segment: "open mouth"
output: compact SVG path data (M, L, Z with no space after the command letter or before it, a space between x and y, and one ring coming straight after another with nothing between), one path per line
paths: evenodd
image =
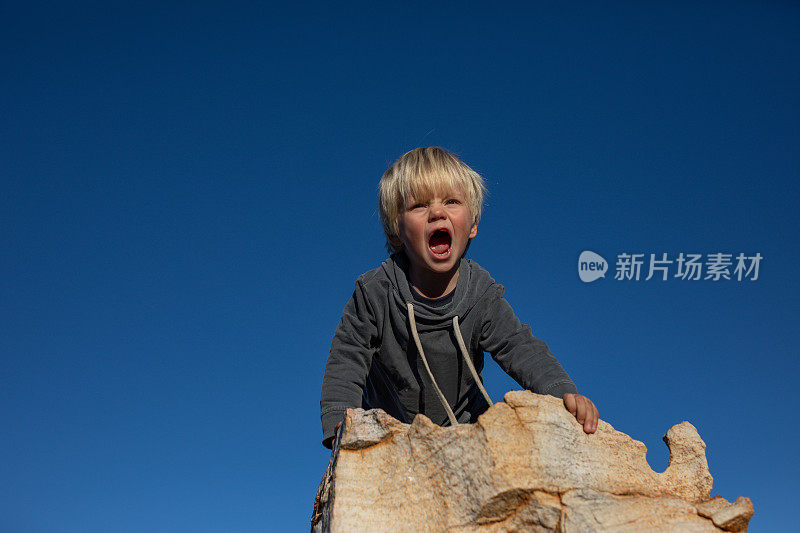
M449 233L446 229L440 229L435 231L430 235L428 243L429 248L434 255L435 256L448 256L451 248L451 237Z

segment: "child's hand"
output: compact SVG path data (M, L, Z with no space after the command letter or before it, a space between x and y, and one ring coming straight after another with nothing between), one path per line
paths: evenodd
M584 432L590 434L596 431L599 414L598 410L590 399L580 394L566 393L562 398L566 409L575 416L578 422L583 425Z

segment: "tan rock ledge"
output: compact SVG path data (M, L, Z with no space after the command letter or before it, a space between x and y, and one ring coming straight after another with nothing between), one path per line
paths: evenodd
M642 531L687 532L746 531L753 509L750 499L741 497L731 504L719 496L711 498L712 481L705 455L705 445L694 426L686 421L671 427L664 438L670 451L669 467L662 473L653 472L646 460L646 446L600 420L595 434L587 435L559 399L518 390L505 394L505 403L497 403L478 418L478 423L447 427L438 426L419 414L410 425L401 423L380 410L349 409L317 493L311 525L314 532L495 532L518 531L589 532L638 532Z

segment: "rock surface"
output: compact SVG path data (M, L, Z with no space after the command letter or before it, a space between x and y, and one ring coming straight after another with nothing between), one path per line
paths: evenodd
M391 531L432 532L436 531L471 532L540 531L569 532L610 531L618 532L653 531L687 532L746 531L753 509L750 499L741 497L731 504L719 496L711 498L712 481L705 455L705 445L694 426L685 421L671 428L664 438L670 451L669 467L662 473L653 472L646 460L646 447L600 419L596 433L587 435L558 398L515 390L480 416L477 423L450 427L438 427L421 414L410 425L401 423L380 410L349 410L335 444L330 463L318 489L311 526L314 532Z

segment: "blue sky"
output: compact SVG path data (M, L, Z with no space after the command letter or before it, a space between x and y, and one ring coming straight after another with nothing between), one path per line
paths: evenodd
M319 393L331 337L357 276L385 259L375 200L378 177L393 159L420 144L452 149L486 178L490 193L470 256L493 274L519 315L551 348L583 393L595 400L605 421L646 444L653 469L666 468L668 451L660 439L670 426L688 419L707 443L715 495L753 498L753 531L781 530L794 523L791 499L798 476L798 423L798 231L800 9L796 3L513 3L302 4L292 8L267 4L153 3L5 4L0 7L0 247L0 457L0 530L9 532L248 531L307 529L317 485L330 455L320 444ZM579 280L576 260L582 250L596 251L613 265L620 253L762 254L758 280ZM489 360L484 381L495 399L516 385Z

